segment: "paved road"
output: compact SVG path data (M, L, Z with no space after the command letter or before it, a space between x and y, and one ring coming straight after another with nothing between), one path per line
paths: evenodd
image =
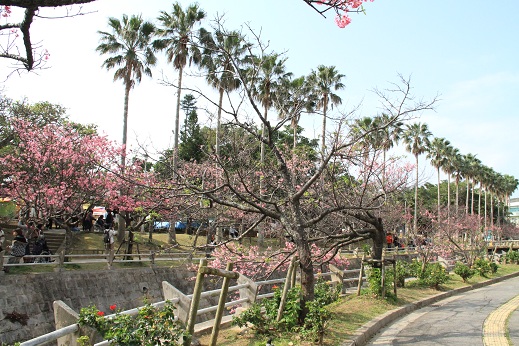
M519 295L519 277L508 280L462 294L451 297L416 311L396 321L382 330L369 341L368 345L412 345L429 346L433 345L458 346L477 346L484 345L483 336L483 326L486 319L488 324L505 332L506 324L500 325L497 319L490 317L491 313L499 309L503 313L510 317L508 324L511 339L514 344L519 346L517 335L519 328L519 311L512 312L517 308L517 304L504 305ZM487 345L508 345L505 338L504 343L487 342Z

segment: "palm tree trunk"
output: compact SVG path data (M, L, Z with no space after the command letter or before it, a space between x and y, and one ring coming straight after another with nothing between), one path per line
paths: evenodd
M480 186L478 196L478 225L480 228L481 224L481 190L482 192L481 182L479 186Z
M220 154L220 140L221 132L220 134L221 126L221 117L223 100L224 90L221 86L219 92L219 100L217 118L216 132L215 137L216 137L215 142L216 157L219 158Z
M466 181L467 185L466 198L465 212L467 216L468 215L469 209L469 193L470 181L467 177Z
M485 231L487 228L487 188L485 188L484 205L484 210L485 208L484 215L484 223Z
M491 193L490 195L491 209L490 213L491 215L490 219L491 223L491 227L493 230L494 224L494 212L493 201L494 197L493 199L493 194Z
M438 222L439 224L441 220L440 213L440 166L438 166L437 169L437 177L438 181L437 190L437 208L438 216L437 214Z
M472 179L471 197L471 215L474 215L474 197L475 183L475 179Z
M325 94L324 97L323 113L322 128L322 140L321 146L322 156L322 160L324 160L326 145L326 118L327 112L328 96L329 95Z
M416 172L415 191L415 197L414 214L413 227L415 235L416 235L417 231L417 215L418 191L418 180L419 176L418 165L418 155L415 155L416 161Z
M268 108L266 105L264 108L264 121L262 124L262 137L260 154L261 168L263 171L263 167L265 160L265 145L263 141L265 137L266 133L266 125L268 113ZM264 225L259 225L258 228L258 245L259 247L263 247L264 243ZM261 198L261 193L263 190L263 179L264 179L263 175L260 175L259 180L260 178L259 185L260 190L259 194Z
M456 202L455 207L456 205L455 211L456 209L456 215L458 215L459 207L459 180L457 177L455 182L456 188L456 194L455 199L456 197Z
M121 164L122 170L124 170L126 157L127 133L128 119L129 97L130 92L131 88L131 82L127 81L125 84L124 108L123 115L123 134L122 138L123 150L121 157Z
M448 188L447 195L448 200L447 209L447 217L450 218L450 211L451 199L450 197L451 193L450 189L451 183L451 177L450 173L447 174L448 180Z
M175 119L174 142L173 163L173 170L176 171L178 162L178 146L179 134L180 112L181 89L182 83L183 69L181 66L179 69L178 81L177 102L177 103Z
M295 151L297 144L297 129L298 125L299 124L295 123L293 125L293 151Z

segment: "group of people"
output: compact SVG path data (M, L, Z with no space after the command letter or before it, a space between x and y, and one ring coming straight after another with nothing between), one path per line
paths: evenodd
M8 261L8 264L20 263L22 259L26 263L34 262L34 258L26 258L27 255L50 255L51 253L44 236L43 231L43 224L35 225L33 221L29 221L26 225L20 221L17 228L12 231L13 239L11 245L7 246L8 254L11 256ZM5 232L0 228L0 251L4 250ZM39 261L50 260L49 258L38 258L35 260ZM9 267L6 267L2 270L9 271Z
M107 207L106 212L106 217L103 215L99 215L97 219L94 216L92 208L88 208L85 212L83 218L83 230L86 231L94 231L92 230L102 231L113 228L114 224L114 219L116 212Z

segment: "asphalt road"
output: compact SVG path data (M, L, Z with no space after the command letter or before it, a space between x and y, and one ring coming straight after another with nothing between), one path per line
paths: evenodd
M483 323L490 313L519 294L519 276L505 281L454 296L423 308L401 318L383 329L371 339L367 345L418 345L422 346L431 345L460 346L464 345L471 346L478 346L483 345ZM511 339L514 344L519 346L519 311L515 311L510 317L508 324Z

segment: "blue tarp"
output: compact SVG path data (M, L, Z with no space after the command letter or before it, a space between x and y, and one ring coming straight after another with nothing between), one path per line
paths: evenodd
M154 229L169 229L170 227L170 222L154 222Z
M181 221L177 221L175 224L175 228L178 229L184 229L186 228L186 224Z

